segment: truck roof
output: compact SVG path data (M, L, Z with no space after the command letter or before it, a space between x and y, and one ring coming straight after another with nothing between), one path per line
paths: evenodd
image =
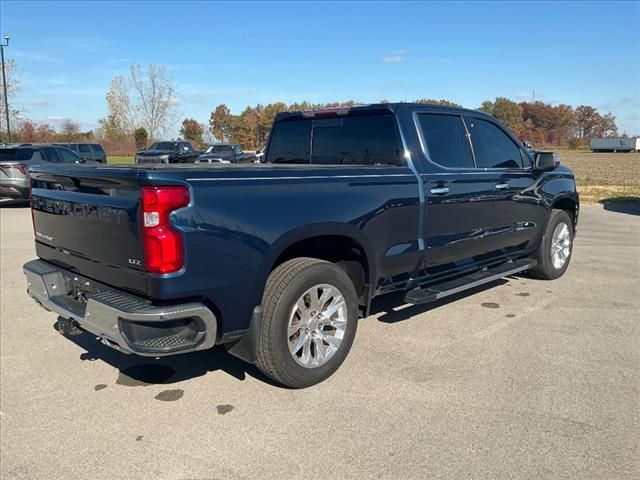
M388 114L392 114L402 109L410 109L419 108L425 110L429 110L462 114L467 113L479 114L490 117L487 113L465 108L439 105L410 102L398 102L394 103L387 103L367 104L351 106L341 106L324 108L301 111L281 112L276 115L275 122L289 118L304 117L312 118L323 116L359 115Z

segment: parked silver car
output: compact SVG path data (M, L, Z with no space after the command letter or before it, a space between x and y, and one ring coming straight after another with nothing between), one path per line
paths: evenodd
M26 145L12 145L0 146L0 197L29 198L29 182L28 169L32 166L45 163L96 163L88 162L69 149L59 146L48 144L30 144Z

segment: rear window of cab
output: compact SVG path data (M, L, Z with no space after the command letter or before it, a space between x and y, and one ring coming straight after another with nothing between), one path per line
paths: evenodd
M296 118L275 123L267 154L266 162L275 163L326 165L365 165L400 164L402 160L402 149L394 115L365 115L325 118Z

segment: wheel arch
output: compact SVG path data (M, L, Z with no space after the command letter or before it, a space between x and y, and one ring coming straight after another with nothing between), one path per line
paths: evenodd
M555 198L554 199L550 206L551 209L556 209L565 211L569 216L572 222L574 233L577 226L579 211L579 202L577 196L571 195L562 195Z
M345 266L345 268L354 282L359 295L367 302L369 298L369 287L375 277L375 265L374 258L370 244L362 232L351 224L337 223L322 223L299 227L284 234L275 241L264 257L259 273L256 291L262 293L269 275L276 267L285 261L295 257L306 256L335 262L346 261L356 261L362 265L363 270L362 284L358 284L353 267Z

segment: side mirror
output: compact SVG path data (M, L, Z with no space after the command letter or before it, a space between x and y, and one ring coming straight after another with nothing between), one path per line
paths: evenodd
M558 154L553 152L536 152L535 161L535 169L546 171L555 169L560 163Z

